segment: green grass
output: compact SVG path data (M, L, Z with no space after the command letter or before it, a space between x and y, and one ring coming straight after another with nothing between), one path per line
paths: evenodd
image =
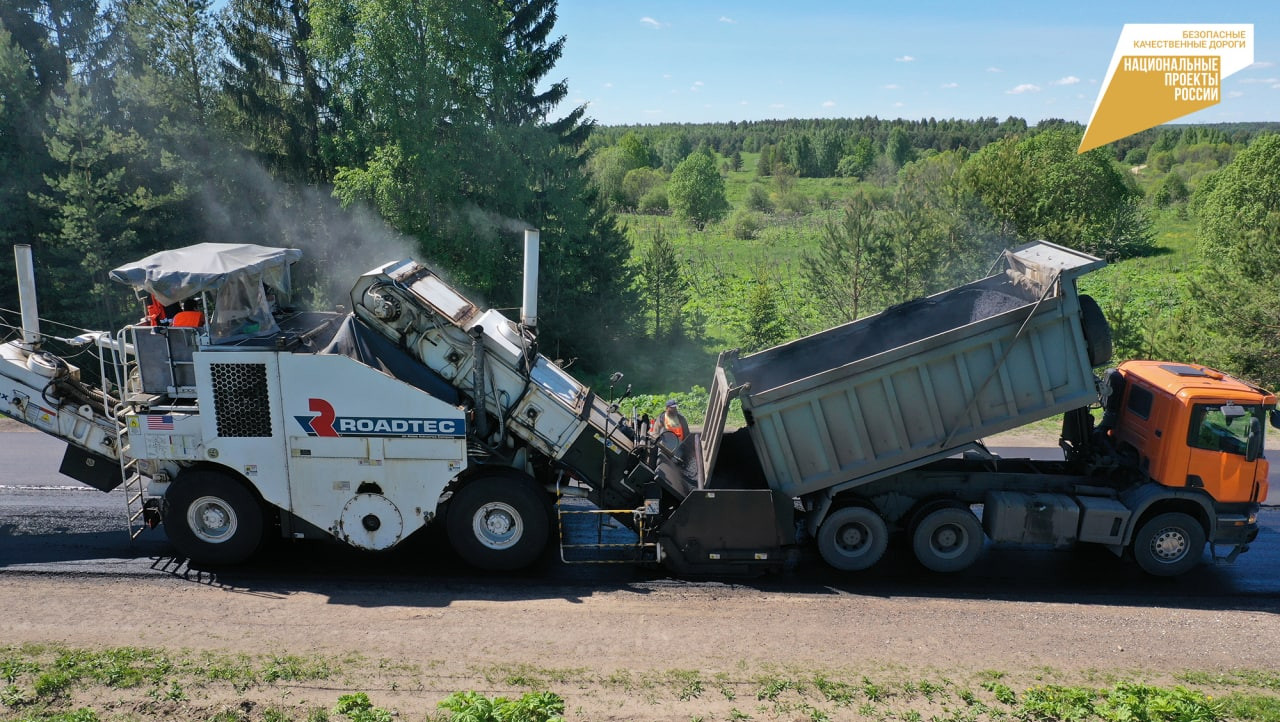
M447 709L412 714L372 701L423 680L419 665L356 657L227 655L164 652L133 648L90 650L51 646L36 648L0 648L0 674L7 690L0 698L0 722L99 721L161 718L253 722L388 722L396 719L445 720L551 720L568 706L567 719L593 719L626 703L690 719L836 720L857 719L977 722L1098 720L1102 722L1280 722L1280 673L1270 669L1187 670L1174 676L1173 684L1144 678L1141 673L1109 670L1064 671L1051 668L940 673L887 668L865 670L753 668L744 663L732 670L546 668L528 664L486 666L452 678L462 688L480 688L424 700L421 692L391 699L449 703ZM288 699L295 692L309 689L328 702L322 706ZM242 700L236 704L210 701L215 698Z

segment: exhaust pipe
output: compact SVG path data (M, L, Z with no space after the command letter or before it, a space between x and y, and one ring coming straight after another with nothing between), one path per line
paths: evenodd
M32 351L38 349L41 338L39 323L31 246L27 244L18 244L14 246L22 326L22 345L25 350Z
M521 311L521 323L530 330L536 330L537 322L537 294L540 234L538 230L529 229L524 231L524 264L523 301Z
M482 326L476 325L469 330L472 339L473 363L473 388L475 423L476 434L481 443L488 444L489 430L486 399L487 393L485 383L485 359L484 330Z

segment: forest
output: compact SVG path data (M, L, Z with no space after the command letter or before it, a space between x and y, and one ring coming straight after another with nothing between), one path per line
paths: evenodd
M556 0L230 0L216 11L210 0L11 0L0 7L0 241L34 246L43 316L70 325L60 333L116 327L139 316L138 302L106 276L110 269L155 251L203 242L243 242L304 248L294 303L315 306L339 305L358 273L408 255L430 263L481 302L508 309L519 304L521 230L538 227L542 238L541 348L590 383L622 369L639 390L664 393L705 383L719 349L759 350L982 275L1002 248L1042 238L1100 255L1113 264L1081 281L1113 322L1118 358L1145 356L1204 362L1274 387L1280 384L1280 122L1162 126L1077 155L1082 126L1064 120L847 118L599 127L584 107L565 107L572 78L554 81L565 38L556 33ZM14 326L16 301L10 253L0 254L5 323Z

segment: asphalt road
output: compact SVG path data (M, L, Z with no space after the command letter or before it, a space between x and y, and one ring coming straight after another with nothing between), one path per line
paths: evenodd
M363 584L447 585L461 596L492 593L492 589L546 585L597 588L629 588L662 585L743 584L782 593L821 594L848 592L894 596L953 596L989 599L1064 601L1099 604L1126 603L1216 609L1277 609L1280 595L1280 508L1268 507L1260 514L1261 534L1253 547L1232 565L1207 563L1177 580L1145 577L1134 565L1093 546L1070 551L989 545L980 561L962 574L942 575L925 572L914 563L908 550L893 548L874 569L858 574L842 574L825 567L812 551L804 553L786 573L741 580L677 580L660 570L618 565L563 565L553 548L534 569L517 575L480 575L461 566L431 528L386 553L365 554L331 542L272 542L253 562L234 569L193 569L174 555L161 527L131 541L124 530L124 498L121 490L105 494L57 474L63 443L39 433L0 432L0 462L5 470L0 480L0 574L107 575L137 577L175 576L223 582L249 588L302 589ZM1004 456L1046 457L1058 450L1037 448L995 449ZM1280 495L1280 481L1273 467L1272 495Z

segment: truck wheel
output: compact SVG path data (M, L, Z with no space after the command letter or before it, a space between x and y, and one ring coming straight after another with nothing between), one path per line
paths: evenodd
M888 544L888 533L886 524L880 515L870 509L862 507L846 507L833 512L823 521L817 536L818 548L824 560L834 568L846 571L865 570L875 564L884 554Z
M1146 572L1155 576L1175 576L1188 572L1199 564L1206 541L1205 530L1195 518L1185 513L1171 512L1158 515L1145 522L1135 535L1132 545L1135 561Z
M1113 342L1111 329L1102 310L1096 300L1088 295L1080 294L1079 299L1081 310L1082 328L1086 343L1087 352L1091 365L1095 367L1106 365L1111 359L1113 354Z
M208 564L235 564L248 559L258 548L263 538L264 516L262 507L250 491L237 481L220 472L209 470L192 470L179 475L165 495L163 522L167 535L179 552L193 562Z
M913 551L920 563L928 569L938 572L955 572L965 569L976 561L982 550L984 537L980 523L969 509L956 507L943 507L929 513L918 521L912 534Z
M461 558L470 565L483 570L500 571L520 569L533 563L543 551L548 538L550 514L545 496L527 477L509 476L493 476L473 480L454 493L450 501L446 524L449 540Z

